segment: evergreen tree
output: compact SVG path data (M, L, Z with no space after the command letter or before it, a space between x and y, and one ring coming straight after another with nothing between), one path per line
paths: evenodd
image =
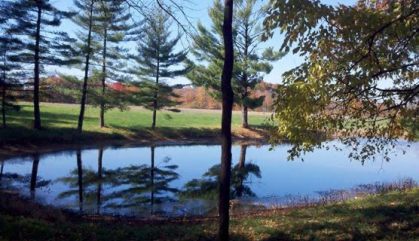
M84 64L84 74L82 91L81 96L81 105L77 129L78 132L81 133L84 119L85 107L87 99L87 93L90 65L91 59L94 52L92 48L96 46L95 45L92 34L94 25L94 18L95 10L98 6L98 2L94 0L74 0L74 4L79 10L78 14L72 20L85 31L83 31L77 33L78 38L81 40L80 47L82 49L82 53L85 59Z
M41 123L39 101L39 92L40 76L43 71L44 65L66 65L74 63L76 60L72 57L76 54L72 48L72 44L75 40L71 39L66 32L55 31L61 24L62 19L70 17L70 13L61 11L52 6L49 0L16 0L10 6L10 16L11 26L9 30L12 36L20 38L25 44L25 50L21 55L21 63L32 64L34 67L33 100L34 104L34 128L41 129Z
M16 100L16 93L13 93L13 89L22 88L19 79L25 76L22 65L18 62L20 54L24 46L23 42L9 34L8 27L9 29L10 3L8 2L0 3L0 75L1 106L2 123L2 127L6 129L6 112L8 109L19 110L19 106L15 104Z
M284 55L284 53L274 52L272 48L268 48L261 54L259 50L263 30L260 26L260 20L266 14L262 9L256 10L256 0L243 0L235 2L235 16L233 26L233 38L235 50L235 59L232 84L235 97L235 103L242 107L242 127L248 127L248 108L253 109L262 105L264 100L264 96L256 97L251 96L251 92L254 87L263 80L263 74L267 74L272 70L271 61L276 61ZM209 10L209 14L213 24L210 30L198 22L198 35L194 37L194 41L192 52L199 61L205 61L208 65L199 65L195 66L188 76L195 85L205 86L211 95L216 99L221 99L221 75L223 67L224 54L223 37L222 32L223 14L224 8L219 0L215 0L213 6Z
M105 127L105 119L104 115L107 109L118 107L124 108L120 105L124 102L120 101L118 93L115 93L106 89L106 80L111 79L115 81L119 81L123 80L123 76L121 76L121 72L125 67L123 60L127 59L128 50L120 46L121 43L128 40L129 31L133 26L126 23L131 17L123 0L102 0L96 10L98 15L95 19L97 23L95 25L94 31L98 36L102 43L98 52L100 56L96 60L101 66L101 75L100 79L101 91L95 95L95 99L100 108L100 127Z
M172 23L169 18L169 15L163 12L156 6L154 11L147 16L142 31L142 35L137 38L138 44L138 54L133 57L138 64L138 69L131 71L143 80L139 85L140 91L140 102L148 109L153 110L152 128L156 127L156 112L164 107L177 105L179 102L173 101L173 97L178 97L173 91L173 88L163 82L167 78L171 78L187 74L188 68L179 68L175 70L173 67L180 66L178 65L187 60L187 50L183 50L179 52L175 52L175 47L181 38L180 34L171 40L171 29Z

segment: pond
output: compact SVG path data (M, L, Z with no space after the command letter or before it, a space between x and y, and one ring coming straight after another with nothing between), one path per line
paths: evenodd
M221 146L217 145L195 145L173 146L102 148L34 155L29 157L15 158L2 162L1 171L1 188L14 188L23 195L38 202L87 213L135 215L140 216L160 215L166 216L201 215L215 214L217 204L217 176L219 168ZM288 145L281 145L270 151L267 145L255 146L233 145L232 186L231 196L243 210L249 210L289 204L292 197L318 197L320 191L351 189L360 184L370 184L378 182L392 182L406 178L419 181L419 143L408 143L400 141L389 163L378 155L376 160L362 163L348 159L348 150L339 151L320 149L305 155L304 160L286 161ZM341 145L336 142L331 144Z

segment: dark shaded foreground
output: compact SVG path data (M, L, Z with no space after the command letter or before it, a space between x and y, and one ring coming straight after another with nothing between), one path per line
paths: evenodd
M409 190L401 191L392 191L388 193L369 196L340 203L290 209L279 209L250 216L235 217L231 222L230 236L232 240L404 240L419 240L419 188ZM201 219L183 220L179 219L167 220L154 219L142 220L132 218L97 216L80 216L73 213L35 204L3 190L0 195L0 240L149 240L215 240L217 232L217 224L215 219Z

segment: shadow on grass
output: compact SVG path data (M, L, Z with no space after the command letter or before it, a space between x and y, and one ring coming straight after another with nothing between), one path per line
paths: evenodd
M15 126L10 126L5 129L0 129L0 145L33 145L48 144L52 145L57 144L68 144L75 143L80 144L84 142L90 141L111 140L121 140L125 138L122 134L116 133L109 133L96 131L92 131L86 130L81 134L77 132L75 128L51 127L44 128L39 131L29 127Z
M371 198L347 203L296 209L288 213L282 214L275 214L265 217L259 217L234 220L231 231L230 240L241 240L245 241L256 240L272 241L321 240L392 240L409 241L418 240L419 216L418 192L414 190L406 192L394 192L389 194L377 195ZM29 202L15 195L0 192L0 236L6 240L215 240L216 236L217 224L213 221L180 222L166 223L155 220L141 220L119 217L115 219L109 217L102 219L98 217L92 219L80 217L76 214L58 209Z
M55 124L72 124L76 125L78 120L78 113L70 114L61 113L41 112L41 120L44 124L48 123ZM18 124L24 126L31 127L33 122L33 112L27 109L24 109L17 112L12 111L8 112L7 119L8 122L14 122ZM84 121L91 121L98 120L98 118L84 116Z
M113 128L127 132L131 135L136 138L143 138L166 139L178 139L180 140L194 138L218 138L220 135L220 129L216 128L207 128L185 127L181 128L169 127L157 127L154 129L147 127L138 126L128 127L124 127L116 125L109 125Z
M419 226L419 219L418 215L419 211L418 196L415 201L411 202L408 201L402 204L393 205L397 200L390 201L384 205L379 204L369 207L360 207L356 208L352 205L346 204L336 205L325 208L321 218L317 220L316 215L298 212L289 215L294 221L292 227L285 230L266 231L270 236L263 241L284 240L386 240L418 240L419 236L418 228Z

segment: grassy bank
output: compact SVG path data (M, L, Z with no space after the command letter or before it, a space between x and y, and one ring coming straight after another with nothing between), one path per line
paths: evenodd
M231 223L231 232L232 240L394 240L407 241L419 240L419 188L403 191L394 191L384 194L369 196L360 199L322 206L300 208L289 210L284 209L249 217L234 218ZM58 210L25 203L7 195L0 195L0 240L148 240L215 240L217 227L214 220L174 221L161 221L155 220L143 221L132 219L108 218L76 217L63 213Z
M29 104L23 104L20 112L8 112L7 118L8 128L0 130L0 146L16 146L19 151L24 147L37 149L41 146L51 146L57 143L64 144L87 144L111 141L145 141L168 140L184 140L208 138L219 138L221 116L219 111L187 110L177 113L162 111L158 112L157 126L154 130L150 128L152 116L152 112L137 108L133 108L126 111L112 110L106 113L106 120L107 128L99 128L99 110L95 108L87 108L82 134L77 133L75 129L77 125L79 110L79 105L51 104L41 104L41 116L44 129L40 131L32 129L33 121L33 107ZM267 136L263 126L269 116L257 113L249 113L249 123L254 127L250 129L241 128L241 114L236 112L233 116L233 137L241 139L263 139ZM0 155L5 154L0 151Z

